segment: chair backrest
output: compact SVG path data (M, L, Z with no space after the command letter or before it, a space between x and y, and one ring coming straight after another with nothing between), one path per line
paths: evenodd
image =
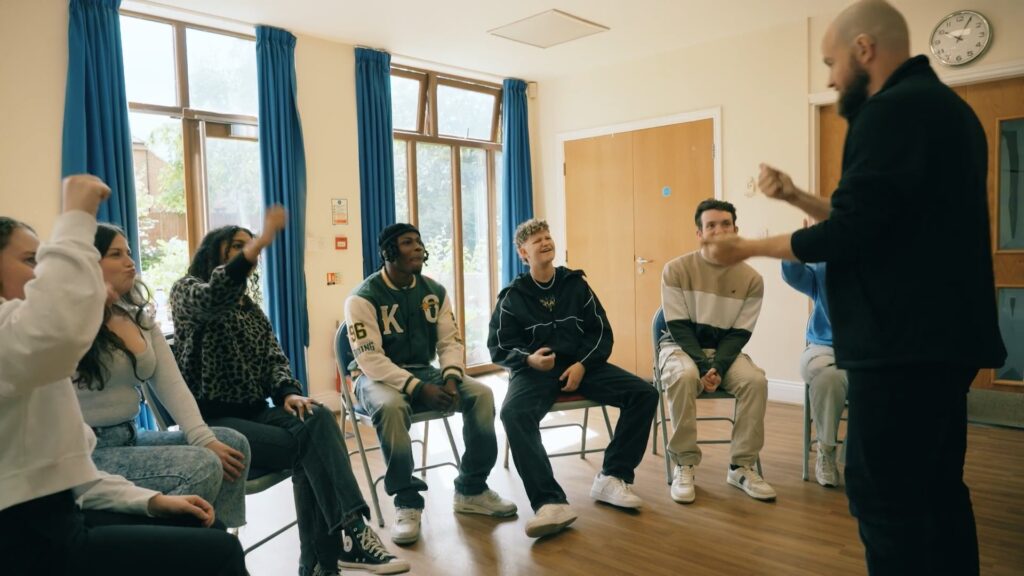
M663 335L668 331L667 325L664 314L663 308L659 307L656 311L652 319L652 335L655 351L655 355L657 355L658 344Z
M334 342L336 362L341 379L342 399L346 406L354 406L348 386L345 380L349 373L349 367L354 358L354 356L348 336L348 330L347 323L343 322L339 327L336 333Z
M160 402L159 397L153 389L151 383L148 379L141 384L141 388L144 400L148 406L160 430L165 431L176 424L172 416L165 406Z
M668 330L664 315L663 308L659 307L656 311L652 319L653 367L653 379L655 386L659 385L660 378L659 361L659 343L662 337Z

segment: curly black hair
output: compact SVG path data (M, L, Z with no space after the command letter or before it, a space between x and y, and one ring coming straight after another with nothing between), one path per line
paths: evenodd
M223 260L223 249L225 245L229 245L237 232L244 232L251 237L256 237L252 231L242 226L228 225L213 229L205 235L194 255L188 269L188 274L208 283L214 269L227 263ZM258 272L254 272L249 276L247 291L251 299L257 302L261 299L259 276ZM245 257L241 255L237 257Z
M379 252L382 262L395 262L398 258L399 254L398 243L399 236L395 237L390 239L379 249ZM424 246L423 264L425 265L429 259L429 253L421 239L420 241Z
M109 377L109 369L107 365L115 351L119 351L127 355L138 380L142 380L137 373L137 358L126 346L123 340L106 326L107 321L116 313L124 312L140 329L151 329L155 324L150 312L152 294L149 288L137 278L132 289L112 306L108 306L104 313L104 321L91 347L78 363L77 374L74 381L81 389L102 390ZM107 223L99 223L94 238L94 246L103 257L116 237L126 235L121 228ZM115 312L114 307L119 307L119 311Z

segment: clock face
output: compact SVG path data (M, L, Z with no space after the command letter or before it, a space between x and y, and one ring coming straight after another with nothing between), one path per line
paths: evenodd
M964 65L978 58L987 48L991 41L991 29L987 19L977 12L965 10L955 12L947 16L940 21L933 32L930 45L932 53L944 64L954 66Z

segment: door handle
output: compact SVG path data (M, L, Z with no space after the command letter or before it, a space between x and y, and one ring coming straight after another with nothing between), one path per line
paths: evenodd
M645 258L641 257L638 256L636 259L636 263L639 265L643 265L648 263L653 262L653 260L649 260Z

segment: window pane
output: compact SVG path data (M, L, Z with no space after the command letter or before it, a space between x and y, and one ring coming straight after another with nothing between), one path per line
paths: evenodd
M167 298L172 284L186 273L189 261L184 182L184 172L181 121L164 116L130 113L129 118L132 140L133 160L142 269L142 278L153 292L158 319L166 332L173 329L167 306Z
M424 268L424 274L441 283L446 289L454 310L459 309L455 299L453 229L453 219L451 150L449 146L417 142L416 146L418 225L422 238L429 253L429 259Z
M132 102L172 106L177 105L173 29L167 24L141 19L122 16L120 19L124 70L127 99Z
M239 225L259 234L263 226L263 204L260 181L259 150L258 142L248 140L217 138L206 139L207 215L209 230L228 225ZM259 285L260 291L256 296L257 304L268 314L266 277L262 268L263 258L261 257L255 271L260 281Z
M192 29L186 31L190 107L194 109L254 116L258 115L256 56L255 41Z
M438 84L437 90L438 128L439 134L443 135L480 140L491 140L491 129L495 100L493 95Z
M258 233L262 226L262 201L260 182L259 143L247 140L216 138L206 138L207 198L208 225L212 229L226 225L240 225Z
M490 355L487 346L488 327L492 302L490 286L490 258L488 236L488 219L486 151L478 148L461 148L461 188L464 294L466 365L473 365L490 363Z
M1018 288L999 288L998 293L998 300L999 324L1002 337L1008 352L1006 363L1000 368L996 370L996 380L1024 381L1024 289Z
M396 212L396 222L411 222L408 204L408 175L407 152L407 143L402 140L394 139L393 144L394 170L394 185Z
M1024 249L1024 177L1024 119L1003 121L1000 123L999 160L999 215L999 250L1017 250Z
M418 131L418 112L420 105L421 84L419 80L391 75L392 102L393 130Z

